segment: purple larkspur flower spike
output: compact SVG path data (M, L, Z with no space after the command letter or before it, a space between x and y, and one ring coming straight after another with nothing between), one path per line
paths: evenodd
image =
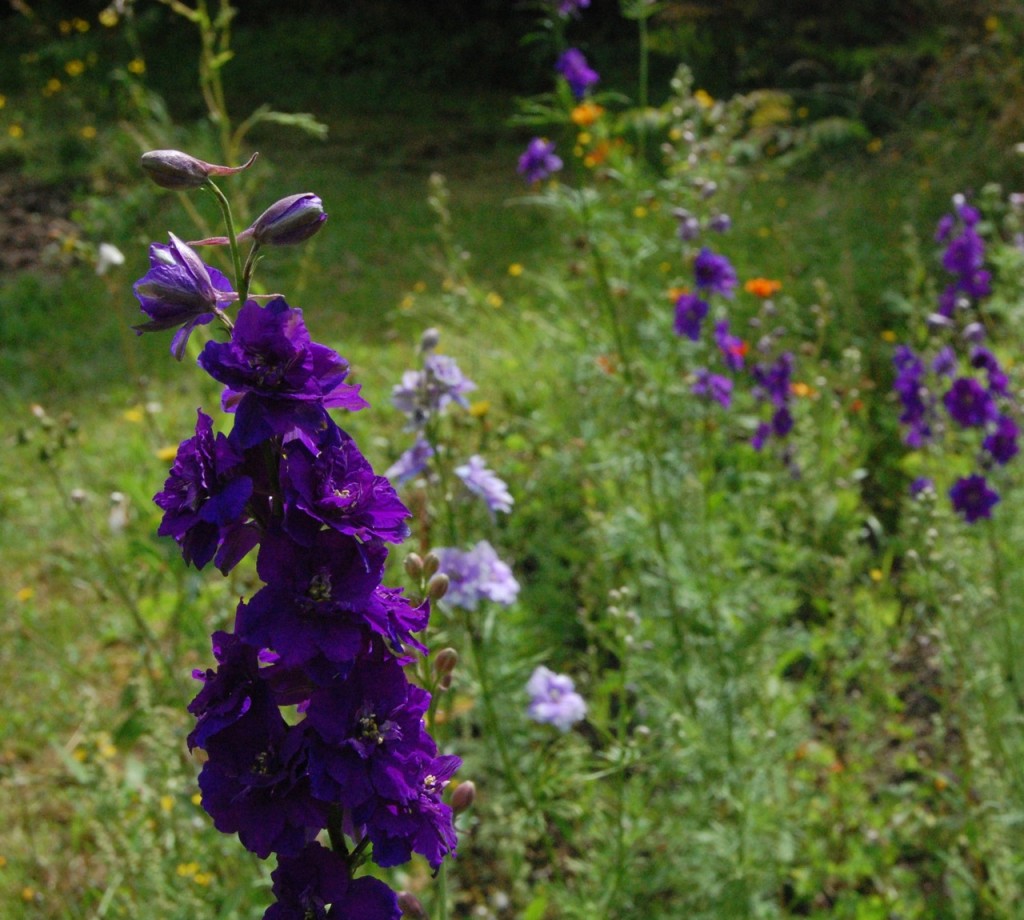
M568 48L558 59L555 66L556 71L565 78L573 94L577 99L581 99L587 92L589 88L599 82L600 76L589 65L581 50L574 48Z

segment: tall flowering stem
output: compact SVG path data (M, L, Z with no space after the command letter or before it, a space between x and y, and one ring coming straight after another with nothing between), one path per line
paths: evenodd
M425 726L432 695L408 680L405 670L428 652L416 635L427 627L431 600L414 601L382 582L388 546L405 540L409 513L387 478L376 474L353 440L334 420L329 410L359 411L368 405L348 378L349 364L335 352L311 339L301 311L276 294L264 305L247 296L257 247L299 242L318 230L326 217L318 198L308 193L279 201L244 231L234 232L228 200L211 182L201 183L217 195L227 222L227 236L202 242L231 246L237 291L177 238L151 249L152 270L135 286L140 305L151 320L136 328L140 333L180 327L171 350L180 359L191 328L219 315L230 333L227 341L208 341L198 358L198 366L223 386L222 407L234 420L227 435L216 431L213 418L198 410L195 434L182 442L164 488L153 499L165 513L159 532L176 540L186 563L202 568L211 562L225 574L252 553L262 588L238 604L232 629L212 634L214 667L193 672L202 687L188 707L197 721L187 743L207 753L199 777L203 805L219 831L233 834L259 858L277 857L269 919L338 916L399 920L398 895L380 880L360 872L366 864L395 867L420 854L436 872L456 844L452 810L442 795L460 760L441 753ZM162 178L180 167L187 155L164 151ZM238 242L253 240L243 267ZM222 312L230 303L239 305L233 321Z

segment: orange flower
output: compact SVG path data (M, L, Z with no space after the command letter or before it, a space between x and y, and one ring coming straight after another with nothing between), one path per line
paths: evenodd
M780 291L782 286L781 281L763 278L755 278L747 281L744 286L745 291L761 298L767 298Z
M612 355L598 355L595 360L597 365L602 372L610 376L616 374L618 367L618 362L616 356Z
M586 101L576 106L571 112L570 117L573 123L580 127L588 127L592 125L604 114L605 110L603 107L592 102Z

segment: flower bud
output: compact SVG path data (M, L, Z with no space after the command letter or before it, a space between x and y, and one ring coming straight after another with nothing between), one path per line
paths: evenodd
M255 152L246 163L237 167L220 166L208 163L181 151L173 150L155 150L144 153L141 158L141 167L157 185L172 190L187 190L202 187L211 175L230 175L249 168L258 156Z
M428 583L426 593L428 598L433 602L441 600L447 592L449 585L449 577L443 573L437 573L431 577Z
M418 581L423 576L423 560L417 553L411 553L405 558L404 566L405 570L409 577Z
M457 651L453 648L448 647L437 652L434 658L433 669L438 676L452 673L456 666L459 658Z
M440 566L439 556L432 552L427 554L423 561L423 574L428 578L437 572Z
M451 798L451 806L452 810L455 815L461 814L470 808L475 800L476 790L475 784L471 781L464 781L457 786L453 792Z
M411 918L414 920L428 920L428 914L419 899L414 895L407 891L399 892L397 899L398 905L401 911L401 916Z
M450 673L442 676L437 685L438 692L446 692L451 688L453 681L453 675Z
M431 353L438 346L440 339L440 332L437 328L431 327L422 332L419 348L422 353L427 354Z
M316 233L327 218L320 198L312 193L300 193L279 200L262 213L250 227L239 235L239 239L250 238L261 244L276 245L296 244L304 241Z

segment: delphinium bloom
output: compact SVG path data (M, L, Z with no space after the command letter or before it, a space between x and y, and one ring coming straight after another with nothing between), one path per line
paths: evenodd
M480 541L471 550L463 551L456 548L440 548L433 550L440 561L440 570L449 577L449 587L444 599L447 604L473 611L482 601L490 601L508 606L515 602L520 587L509 566L500 559L491 544L486 541Z
M709 304L698 296L694 294L684 292L677 298L675 306L675 328L676 334L697 341L700 337L702 323L709 311Z
M585 718L587 709L585 700L576 692L574 683L570 677L556 673L543 666L537 666L525 687L530 699L527 711L530 718L540 723L553 725L565 733L575 724Z
M453 402L464 408L469 407L466 394L476 389L476 384L464 376L454 358L437 354L428 354L424 359L422 371L410 370L405 372L400 383L394 386L391 399L395 407L407 415L410 428L419 429Z
M698 288L709 293L714 293L727 298L732 298L737 282L737 278L735 270L727 258L706 248L702 248L694 261L695 282Z
M484 459L478 455L474 455L464 464L455 468L455 473L470 491L482 498L491 512L510 512L514 501L505 482L498 477L493 471L487 468Z
M940 264L953 278L939 296L938 309L928 319L934 353L930 359L904 345L897 346L893 359L896 372L894 387L902 406L900 421L905 427L905 442L916 449L936 440L936 433L943 429L962 432L957 438L977 438L976 464L980 471L959 478L949 491L952 507L968 524L990 516L999 496L986 475L1011 461L1019 452L1018 410L1008 376L993 350L982 344L988 332L981 312L982 300L991 293L991 275L985 267L985 241L980 232L981 214L960 195L954 197L953 210L939 221L935 240L945 245ZM940 403L953 426L943 425L933 408Z
M600 76L588 64L585 57L581 51L575 48L568 48L558 59L555 66L556 71L565 78L573 94L577 99L581 99L593 85L599 82Z
M276 901L263 916L269 920L356 916L370 920L399 920L397 895L374 877L353 875L367 857L380 867L395 866L420 853L434 869L457 846L451 809L441 797L460 760L440 753L424 722L431 694L409 682L404 669L427 650L416 636L427 626L430 606L382 583L389 544L405 539L409 512L386 477L377 475L354 441L334 420L329 410L364 408L358 387L346 382L349 364L335 352L311 339L300 312L278 296L264 307L249 299L232 322L221 312L232 300L216 293L226 286L196 266L193 252L174 238L136 291L150 297L168 254L183 279L201 293L194 306L166 316L161 329L217 317L229 331L229 340L208 342L198 364L224 386L221 403L234 422L228 434L214 433L212 418L199 411L195 434L182 443L164 488L154 500L165 511L159 532L175 538L186 561L201 567L212 560L225 572L257 545L256 572L263 586L237 606L232 630L213 634L214 668L193 672L201 687L188 708L197 721L187 743L206 752L199 780L203 804L218 830L234 835L259 858L278 857L272 880ZM300 242L324 222L318 197L307 194L281 200L240 237L257 245ZM416 392L432 406L462 399L468 384L451 364L440 361ZM332 850L315 841L326 829Z
M545 139L537 137L532 139L518 161L518 171L528 183L536 183L548 178L563 168L563 161L555 153L555 144Z
M700 368L695 373L696 378L692 388L693 394L717 402L725 408L730 407L734 383L730 378L711 372L704 368Z
M137 333L160 331L179 327L172 340L171 351L178 360L182 359L190 335L196 326L209 323L214 317L216 311L239 299L229 279L217 270L205 264L191 248L171 233L169 245L151 244L149 253L151 270L134 284L134 291L143 312L151 319L134 327Z

